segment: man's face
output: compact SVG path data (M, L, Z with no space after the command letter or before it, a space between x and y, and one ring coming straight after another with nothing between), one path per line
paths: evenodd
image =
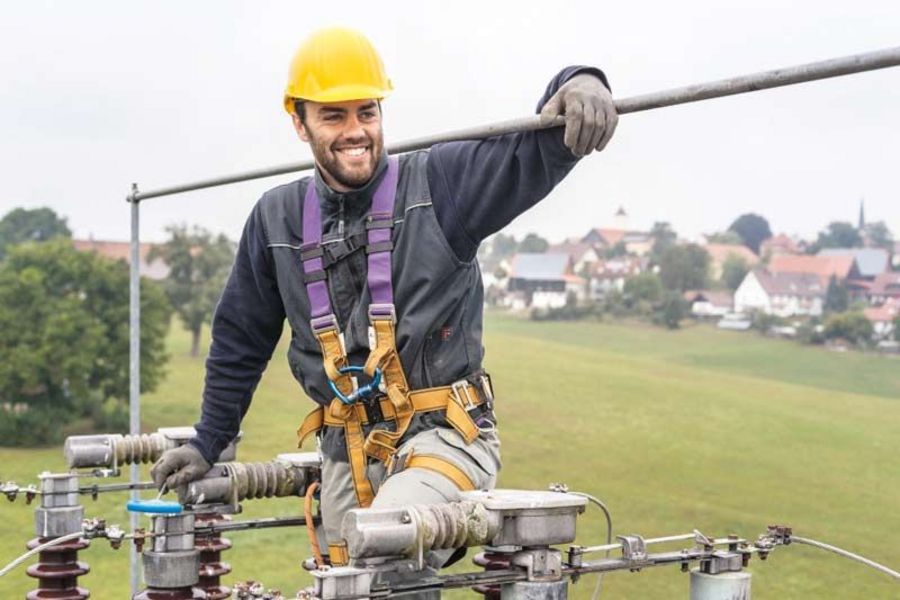
M300 138L310 144L316 161L327 183L336 191L343 192L363 186L372 178L383 148L383 135L380 108L376 100L369 99L326 104L309 101L305 102L305 121L294 115L294 126Z

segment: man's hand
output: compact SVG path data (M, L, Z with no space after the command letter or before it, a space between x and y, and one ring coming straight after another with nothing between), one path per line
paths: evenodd
M545 104L540 113L542 124L552 121L554 117L565 116L566 123L563 143L578 157L584 156L595 150L600 151L607 145L615 130L618 118L610 92L598 77L587 73L573 76Z
M207 462L196 448L188 443L179 447L164 452L151 470L151 476L157 488L162 491L164 485L168 490L173 490L180 486L199 479L211 469L211 465Z

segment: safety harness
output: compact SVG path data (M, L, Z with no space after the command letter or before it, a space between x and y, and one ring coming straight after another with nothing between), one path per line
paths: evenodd
M397 445L418 412L446 411L446 420L468 444L473 442L481 430L492 429L492 394L489 381L485 375L476 387L463 379L449 386L410 390L396 346L396 312L394 303L391 267L393 216L399 173L397 158L390 158L384 177L376 189L366 221L367 283L371 298L368 310L370 352L364 366L350 365L337 318L331 306L323 246L320 202L313 181L308 184L303 207L303 243L301 253L305 285L311 305L311 328L320 345L326 374L335 397L327 407L319 407L307 416L298 430L299 446L311 434L326 426L343 427L354 487L359 506L368 508L375 496L366 474L367 460L372 458L385 463L390 474L412 467L428 469L442 474L463 490L474 490L474 484L462 470L442 457L430 455L407 455L395 457ZM374 428L366 437L364 426L393 420L393 429ZM359 388L354 373L367 375L372 381ZM340 550L336 547L331 553L340 561Z

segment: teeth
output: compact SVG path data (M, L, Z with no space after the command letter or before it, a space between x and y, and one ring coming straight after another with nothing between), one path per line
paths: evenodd
M341 152L351 156L360 156L366 152L366 147L360 147L358 148L346 148L341 150Z

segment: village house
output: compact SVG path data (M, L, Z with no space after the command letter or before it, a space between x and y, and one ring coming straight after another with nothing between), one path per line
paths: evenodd
M880 305L892 300L896 301L900 301L900 272L885 272L878 275L871 284L868 291L870 303L874 305Z
M764 260L768 260L772 257L778 255L796 255L804 253L805 245L803 242L785 234L781 233L763 241L760 246L760 255Z
M809 274L818 277L822 285L826 285L833 275L839 283L851 279L860 279L860 273L853 256L798 255L794 256L786 255L772 256L767 269L773 274Z
M896 300L892 298L879 306L866 308L863 312L866 318L872 323L873 327L874 337L880 340L887 340L892 338L894 334L895 324L900 315L900 300Z
M823 312L824 301L827 288L827 277L824 282L819 274L804 272L774 272L758 267L748 274L734 293L734 308L736 312L745 313L757 311L782 317L801 316L820 316Z
M690 307L692 315L699 318L720 318L732 312L734 308L734 295L730 292L723 290L690 290L683 293L683 297Z
M73 239L72 244L77 251L92 252L112 260L123 260L129 265L131 261L130 242L105 241L90 239L85 240ZM148 262L148 255L157 244L141 243L139 251L140 260L139 265L140 276L153 280L163 280L167 278L170 268L160 257Z
M590 273L589 286L589 295L592 299L599 300L606 296L609 292L614 291L622 292L627 279L643 272L646 261L640 257L627 255L598 261Z
M610 250L620 244L624 247L626 253L641 257L647 255L651 251L654 241L649 232L630 230L628 222L628 216L623 207L620 207L615 214L613 220L613 226L608 228L593 228L579 242L592 245L602 251Z
M572 261L572 268L574 273L579 274L589 272L597 262L601 260L603 253L602 249L595 244L590 242L581 241L576 239L570 239L558 244L551 245L548 249L548 253L560 253L568 255Z
M570 296L580 303L586 298L585 280L572 272L572 261L566 253L518 253L513 258L507 285L508 296L503 303L510 308L520 310L526 308L560 308L565 306Z
M821 250L817 256L830 257L851 257L855 260L858 270L858 279L869 280L873 280L880 274L889 270L890 266L890 257L888 252L881 248L831 248Z

